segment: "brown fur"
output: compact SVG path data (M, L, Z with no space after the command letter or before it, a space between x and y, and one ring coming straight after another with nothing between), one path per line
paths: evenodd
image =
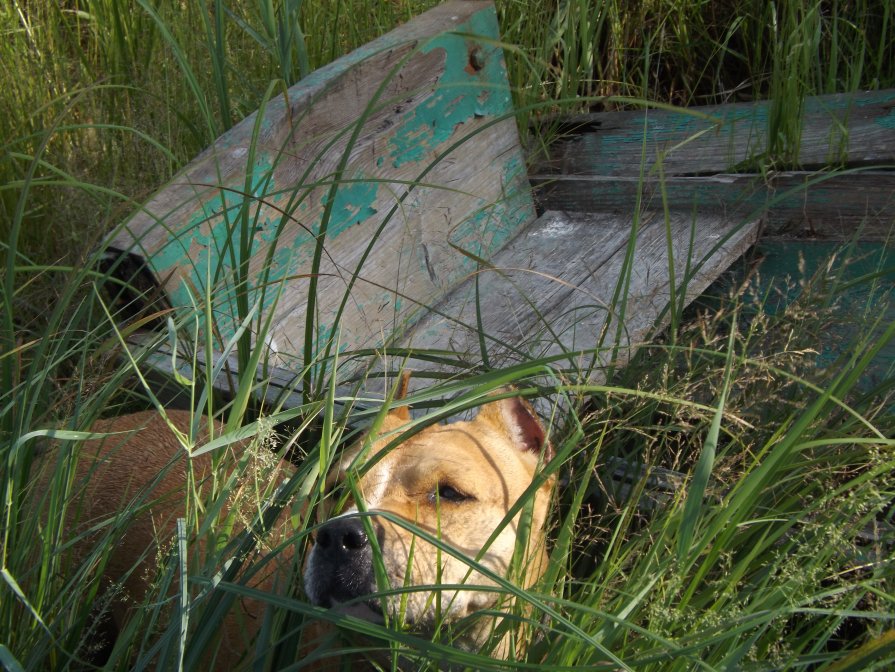
M74 499L79 530L83 530L113 517L116 512L127 510L136 502L146 505L130 520L122 538L112 545L103 574L106 584L121 592L112 603L112 615L117 627L123 625L134 608L145 601L163 554L171 549L157 544L172 541L177 518L186 518L187 487L196 487L199 495L190 501L205 502L212 487L212 453L206 453L190 458L166 421L157 412L144 412L96 422L93 432L123 434L85 443L78 461ZM257 510L257 504L272 482L282 480L291 468L284 463L271 465L261 453L244 473L262 475L265 482L259 484L244 478L227 496L228 503L238 510L235 533L245 527ZM254 600L239 600L240 618L228 618L223 621L219 667L226 669L249 649L265 605ZM249 580L247 585L267 591L272 590L277 579L289 575L293 549L288 545L263 572ZM168 411L168 418L177 431L188 437L192 416L186 411ZM285 515L266 539L268 546L281 543L288 535ZM202 563L208 541L204 534L195 537L197 554L190 555L189 562ZM207 418L201 417L196 445L200 447L209 439ZM222 457L232 471L237 455L228 455ZM240 451L246 446L237 444L229 449ZM215 422L215 437L223 428ZM196 530L188 530L191 539Z
M484 554L479 554L485 541L536 476L544 434L527 405L517 398L487 403L474 420L428 427L393 449L360 477L358 485L369 511L391 512L436 535L452 546L500 575L506 575L516 542L517 515ZM153 503L134 518L109 559L103 575L111 585L130 573L123 583L125 599L116 600L113 616L120 625L128 618L130 609L144 601L158 559L157 540L171 540L177 517L184 517L185 488L194 482L202 495L211 487L212 459L209 453L189 459L169 426L156 412L139 413L97 423L94 432L127 432L126 435L85 443L78 467L82 527L127 508L136 496ZM469 573L467 564L442 553L438 569L436 548L383 518L374 518L381 530L383 560L393 587L403 585L412 543L414 560L410 575L414 585L434 585L438 573L443 583L492 584L484 577ZM429 590L410 594L407 613L414 626L425 633L441 618L450 621L498 603L496 593L460 590L442 596L442 615L433 613ZM214 667L229 670L251 649L265 607L264 603L243 598L222 623L222 647ZM530 542L523 563L525 588L538 580L547 565L543 534L553 483L551 478L536 492ZM262 576L253 576L248 585L268 592L282 589L291 571L293 547L288 544ZM386 415L378 438L367 445L366 459L375 458L410 419L405 406ZM259 498L255 484L241 480L240 488L250 490L242 496L235 492L231 504L240 514L234 535L255 512ZM308 558L305 581L310 597L316 602L314 578L323 556L315 547ZM282 515L265 541L269 548L278 545L289 537L288 516ZM433 491L447 483L469 497L462 502L433 500ZM267 480L261 487L283 479L292 467L281 463L260 471ZM167 416L180 433L188 434L190 414L171 410ZM473 648L483 643L494 623L485 621L465 642ZM343 457L341 475L363 449L363 441ZM203 561L206 538L199 537L197 562ZM199 447L207 439L207 426L197 441Z

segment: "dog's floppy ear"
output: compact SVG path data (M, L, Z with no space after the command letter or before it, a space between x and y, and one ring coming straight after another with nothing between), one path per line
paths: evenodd
M543 447L543 459L545 463L553 458L553 449L546 437L546 432L532 407L522 397L513 397L492 402L482 407L476 420L484 420L496 427L511 439L514 446L523 451L532 453L536 456L540 455Z

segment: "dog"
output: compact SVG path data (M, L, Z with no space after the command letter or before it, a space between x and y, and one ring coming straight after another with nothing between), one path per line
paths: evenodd
M498 531L508 513L538 476L540 466L553 455L538 417L526 402L517 396L486 403L473 420L427 427L388 451L389 442L411 420L406 406L392 411L384 418L379 437L367 446L362 442L346 454L330 479L339 482L348 476L350 466L364 460L373 465L358 480L355 493L363 500L319 527L303 577L306 594L315 605L338 608L346 603L355 606L349 613L380 621L384 612L402 615L405 623L424 636L434 634L441 624L456 622L479 611L498 607L500 591L456 588L441 590L438 585L496 586L494 579L470 569L469 558L499 577L507 577L516 550L520 512ZM555 479L546 477L533 495L530 532L519 562L521 587L530 588L542 575L548 565L544 533ZM488 619L479 619L453 643L476 651L484 645L496 623ZM382 588L376 580L374 546L378 549L388 588L427 587L371 600L362 599ZM418 534L419 529L461 554L466 562ZM508 634L494 652L504 657L509 649Z
M541 475L540 468L553 456L543 428L530 406L518 396L487 401L473 420L430 426L391 446L412 420L404 405L385 413L377 430L346 451L326 480L331 488L353 480L354 488L346 509L317 527L304 569L304 589L312 604L344 611L376 622L398 617L423 636L482 610L508 607L497 584L488 574L470 569L470 559L499 577L507 577L511 566L519 568L518 584L527 589L541 577L547 566L545 530L555 479ZM187 459L176 431L186 436L193 418L189 412L169 411L166 419L152 411L97 422L93 431L115 434L104 440L84 442L76 473L81 526L108 518L139 501L145 503L115 544L102 572L106 584L117 588L110 613L119 630L149 594L161 542L172 539L178 518L184 516L185 488L197 487L201 498L214 481L229 476L217 472L210 452ZM221 624L221 646L206 666L229 670L249 661L267 603L243 597L238 600ZM247 586L267 592L283 592L294 573L295 547L288 509L283 511L259 544L262 552L278 549L263 570L241 579ZM258 508L258 489L287 479L294 468L283 460L243 471L227 501L237 514L232 534L244 528ZM476 620L454 643L466 648L480 649L498 622L494 615ZM536 479L527 544L516 543L522 511L503 521ZM198 446L223 428L202 418ZM200 565L209 543L221 542L206 534L194 537ZM509 634L499 642L492 655L504 656L509 652ZM388 591L408 587L412 591L403 595ZM233 444L234 460L245 445ZM467 561L441 548L435 538Z

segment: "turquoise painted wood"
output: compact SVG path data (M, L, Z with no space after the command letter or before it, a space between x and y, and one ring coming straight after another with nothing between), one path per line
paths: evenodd
M112 236L111 246L145 259L172 305L202 313L207 305L216 319L215 347L222 350L242 326L254 331L269 318L266 340L281 365L300 367L308 305L313 305L318 351L335 344L344 351L377 346L405 330L474 268L474 257L489 257L535 216L513 112L493 4L466 0L445 3L306 78L230 130L171 181Z
M556 124L561 138L551 146L549 155L532 169L531 180L542 208L579 211L626 210L639 201L647 209L683 209L695 212L722 212L732 219L762 218L766 232L846 239L858 233L865 238L887 239L895 222L895 90L813 97L803 101L799 145L791 147L768 141L773 136L773 101L674 110L658 109L593 114L564 120ZM789 166L791 170L756 172L756 166Z
M776 145L768 139L775 137L773 122L775 110L773 101L673 109L650 109L622 112L608 112L565 118L558 125L559 139L550 147L550 154L532 171L538 174L564 174L638 177L643 172L648 175L660 163L664 175L702 175L713 173L750 172L760 163L786 161L793 169L812 170L841 165L861 166L895 164L895 90L889 90L809 97L803 101L800 120L800 138L797 146L787 146L779 135ZM794 110L784 110L791 118Z

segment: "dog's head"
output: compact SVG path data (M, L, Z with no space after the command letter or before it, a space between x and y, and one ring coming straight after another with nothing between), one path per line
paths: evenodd
M500 594L480 587L496 585L493 580L408 527L415 527L499 576L507 577L517 545L521 513L517 512L501 529L501 523L532 484L541 465L553 457L543 429L531 407L519 397L488 402L473 420L430 426L389 450L385 450L410 418L406 408L391 411L385 418L375 440L361 443L343 458L333 480L344 479L349 468L361 474L354 490L363 502L349 502L349 508L320 527L306 566L305 587L310 600L320 606L339 606L347 602L355 603L353 613L375 620L383 607L420 631L429 631L441 622L454 621L476 611L497 605ZM519 582L526 588L537 580L545 569L544 531L554 479L550 477L534 490L530 534L519 558ZM389 588L426 587L381 599L362 599L378 591L374 553L380 553ZM477 588L458 589L456 584L466 584ZM368 468L356 464L359 454Z

